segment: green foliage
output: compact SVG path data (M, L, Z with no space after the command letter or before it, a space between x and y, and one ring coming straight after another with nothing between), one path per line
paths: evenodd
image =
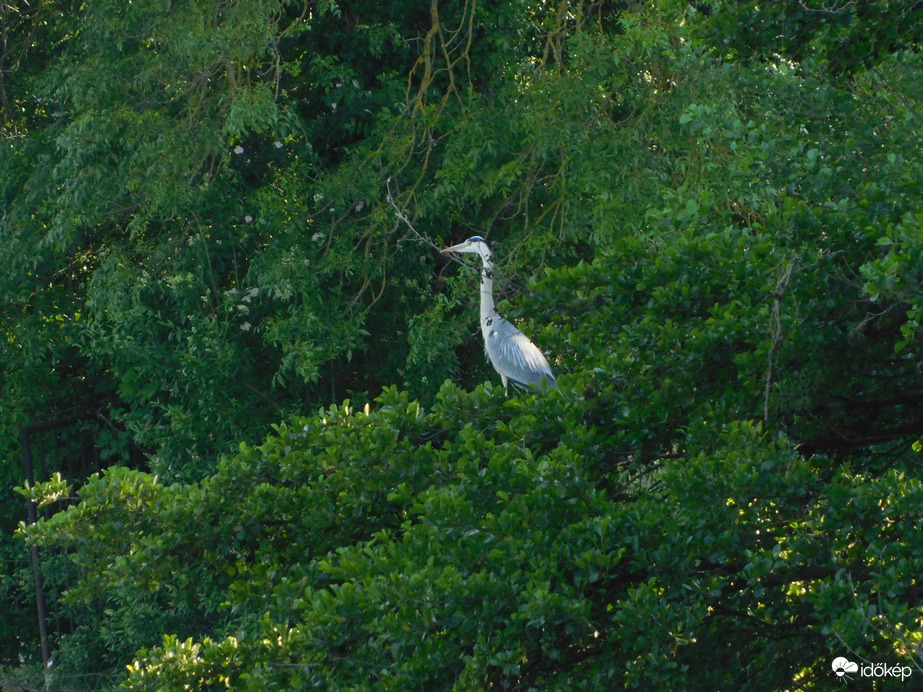
M133 444L150 453L147 472L114 466L76 489L79 502L18 533L29 544L58 550L47 569L77 630L57 640L50 689L82 684L133 689L828 689L834 657L921 666L920 536L923 397L919 393L923 314L919 30L910 4L688 3L303 4L269 1L246 4L95 3L70 10L51 2L0 16L14 41L0 59L4 157L0 157L3 291L0 468L5 487L20 486L15 436L26 423L73 409L103 411L118 423L100 443L115 459ZM561 391L505 396L486 361L476 324L477 272L447 262L433 250L476 232L492 239L498 262L496 288L501 309L550 354ZM0 596L23 623L29 572L23 549L7 532L0 543ZM21 492L52 507L69 490L59 478ZM3 630L8 661L26 646Z
M429 414L397 390L386 390L366 412L351 412L347 404L282 426L260 447L245 446L202 485L166 486L144 473L113 469L80 490L80 504L23 533L46 544L78 544L83 578L68 598L91 602L106 594L105 622L79 621L119 632L122 661L152 622L138 619L145 604L160 597L162 613L179 614L162 642L140 648L125 680L130 689L163 688L301 689L319 684L397 689L413 686L502 687L675 687L690 679L699 687L789 685L798 670L817 685L841 646L866 658L906 655L909 634L898 625L915 616L914 583L923 552L913 527L900 519L923 510L923 486L898 471L877 478L802 457L784 438L768 436L757 423L727 423L717 438L706 423L691 426L683 456L662 457L653 468L627 456L616 462L605 433L589 422L597 402L576 397L572 377L561 393L504 400L494 388L482 387L468 393L446 384Z
M921 39L921 20L923 11L917 3L908 1L886 2L875 0L861 3L845 2L826 3L785 0L768 4L748 1L728 3L719 0L700 4L699 9L711 19L706 24L709 38L716 44L744 58L763 58L776 54L798 62L816 54L822 57L832 75L850 74L876 65L892 54L918 46Z

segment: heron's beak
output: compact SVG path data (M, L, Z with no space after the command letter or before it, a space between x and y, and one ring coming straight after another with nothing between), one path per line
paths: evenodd
M467 241L441 250L442 253L455 253L463 251L468 245Z

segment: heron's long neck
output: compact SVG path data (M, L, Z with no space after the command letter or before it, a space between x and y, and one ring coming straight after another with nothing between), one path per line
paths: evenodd
M483 266L481 276L480 303L480 316L482 328L484 327L488 318L496 314L492 291L493 277L493 266L489 257L482 257L483 261Z

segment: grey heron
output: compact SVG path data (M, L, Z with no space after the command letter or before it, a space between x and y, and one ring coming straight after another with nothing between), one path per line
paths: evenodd
M493 296L493 273L492 254L486 240L479 236L474 236L461 243L444 249L442 253L470 253L479 255L483 262L480 286L480 323L487 356L494 368L500 374L505 390L509 381L524 387L534 389L541 386L557 387L555 378L545 357L539 349L512 324L500 316L495 307Z

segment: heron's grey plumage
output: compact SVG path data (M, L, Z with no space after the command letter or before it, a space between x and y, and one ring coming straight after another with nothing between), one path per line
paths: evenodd
M478 254L482 259L482 267L480 293L480 319L487 357L500 375L505 389L510 381L523 387L534 388L544 386L556 387L555 378L545 357L535 345L513 325L498 314L494 304L492 287L493 279L492 256L487 242L479 236L474 236L460 244L444 249L443 252L466 253Z

